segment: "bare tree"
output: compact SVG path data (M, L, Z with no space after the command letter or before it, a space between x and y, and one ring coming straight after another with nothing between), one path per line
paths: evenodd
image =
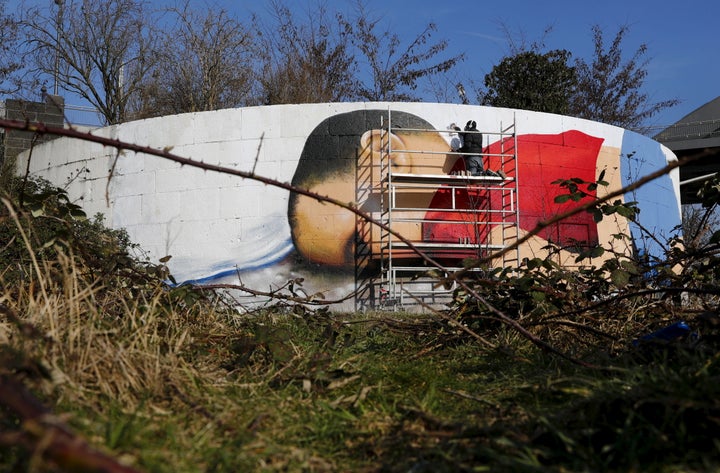
M14 80L14 74L21 68L21 64L18 60L17 50L18 40L18 20L13 16L5 12L6 1L0 0L0 94L10 94L17 90L18 85Z
M352 97L354 86L354 60L350 53L349 39L346 28L341 24L332 20L326 8L321 4L317 4L312 11L308 11L306 22L300 21L284 3L278 0L271 0L272 20L266 24L261 24L259 35L262 39L263 61L259 76L263 94L262 103L267 104L294 103L309 103L342 101Z
M650 60L645 57L648 45L642 44L627 61L623 62L622 43L628 30L627 26L620 27L611 44L606 49L602 29L596 24L592 28L594 48L594 54L591 64L582 59L576 59L576 73L578 77L577 92L573 98L571 114L580 117L615 125L643 133L642 123L660 111L678 104L678 100L674 99L651 103L647 93L642 92L642 87L648 73L647 66Z
M358 83L356 95L363 99L375 101L414 101L419 99L414 92L422 81L434 76L449 73L464 57L464 53L442 60L437 59L447 48L448 44L446 40L429 44L432 34L438 29L434 23L429 23L424 30L404 46L398 34L394 33L389 29L379 31L382 18L372 18L362 1L358 1L354 17L342 20L345 27L352 35L354 45L363 61L361 70L366 63L370 77L361 77Z
M125 121L127 114L128 104L132 96L137 93L145 75L153 67L155 36L145 2L141 0L55 0L55 8L39 7L28 9L22 21L26 44L29 48L29 69L37 81L46 81L52 76L61 89L78 95L97 108L106 124L113 124Z
M253 84L253 61L254 45L251 33L224 9L206 8L202 11L190 9L190 2L186 0L183 6L169 9L176 21L176 25L161 33L163 48L156 53L159 60L151 73L147 75L135 105L138 116L150 116L212 110L241 106L248 103Z
M708 244L712 236L720 227L720 218L717 214L716 206L706 207L696 204L682 206L682 213L683 243L687 249L698 249Z
M592 27L594 50L590 63L581 57L570 62L571 53L567 50L546 51L545 38L552 30L551 26L545 29L541 39L530 43L523 35L517 41L506 26L502 25L508 42L510 53L484 78L485 89L477 89L477 101L488 105L512 107L564 114L606 123L644 133L643 123L661 110L674 106L679 102L675 99L652 103L647 93L643 92L643 85L648 73L647 45L642 44L627 61L623 61L622 43L628 30L627 26L620 27L611 44L606 47L602 30L596 25Z
M272 21L262 26L259 36L263 38L264 61L259 76L263 91L263 104L320 102L354 100L417 100L416 90L421 86L437 95L448 95L448 90L440 84L444 76L463 58L462 54L439 60L449 44L445 41L431 43L431 37L437 27L431 23L409 43L403 43L399 36L388 29L380 32L382 18L372 18L362 0L356 1L354 13L345 14L337 10L332 18L322 2L310 7L306 21L300 21L284 3L278 0L270 0Z

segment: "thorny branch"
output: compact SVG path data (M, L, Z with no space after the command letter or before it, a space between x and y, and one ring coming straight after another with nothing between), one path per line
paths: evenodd
M140 473L136 469L123 465L108 455L94 448L71 430L59 417L55 415L27 390L23 383L14 378L18 376L7 369L7 365L3 362L0 366L0 407L15 413L19 419L18 429L14 431L0 431L0 446L21 446L33 454L67 471L119 473ZM23 334L38 339L46 339L45 335L32 325L26 323L10 308L0 302L0 313L17 326ZM43 371L26 367L22 371Z
M16 414L20 421L18 430L9 432L0 432L0 445L22 446L54 464L72 471L106 471L112 473L131 473L137 470L120 464L106 455L94 449L74 433L35 398L14 375L3 370L0 374L0 405ZM420 250L400 234L358 209L357 203L345 202L295 187L289 184L248 172L193 160L171 153L170 148L158 149L98 136L71 128L57 128L27 121L0 120L0 127L17 130L74 138L97 143L117 150L115 162L120 158L122 150L160 157L184 165L254 180L338 206L391 234L404 243L430 266L436 268L446 274L446 280L455 282L469 295L485 306L499 321L515 330L535 345L568 361L582 366L598 368L573 357L530 332L527 325L512 318L492 305L484 298L463 278L466 270L450 273L440 264ZM574 215L592 209L601 204L640 187L682 165L706 156L708 151L673 163L621 189L610 193L599 199L590 200L570 210L538 224L536 228L526 234L503 252L512 251L548 226ZM201 289L236 289L255 295L302 304L331 304L341 302L352 296L333 301L322 300L318 295L299 297L292 291L290 295L281 292L284 288L268 291L259 291L240 285L208 285ZM479 343L490 349L498 348L466 325L439 311L433 311L437 316L454 327L467 333ZM31 326L22 325L19 318L1 304L0 311L10 320L36 336ZM501 253L475 261L478 266L502 255ZM575 327L581 325L564 318L555 322ZM112 179L114 171L110 171L108 182Z
M197 287L204 290L226 289L237 290L256 296L259 296L299 303L313 305L328 305L341 303L355 296L359 291L354 291L340 299L330 300L323 299L320 294L314 294L304 297L300 297L293 295L288 295L280 292L288 286L286 284L276 290L270 291L262 291L250 288L244 285L230 284L205 284Z
M101 137L71 128L50 127L42 123L12 120L0 120L0 127L17 130L75 138L100 144L120 150L125 150L160 157L180 164L254 180L344 208L357 216L389 233L402 242L430 266L447 273L446 279L455 282L471 296L484 305L504 323L517 331L538 347L573 363L587 367L593 366L574 358L529 332L522 324L493 306L466 282L462 277L469 269L461 270L455 273L447 272L443 266L418 248L410 241L383 223L378 221L359 209L357 203L340 201L331 197L318 194L305 189L297 188L286 182L282 182L256 174L190 159L171 153L169 148L160 149L124 142L117 139ZM675 161L625 187L609 193L601 198L590 200L538 224L535 228L499 253L477 260L476 265L478 266L517 248L548 226L595 207L614 198L618 197L668 173L674 169L708 155L710 150Z
M60 467L63 471L121 473L138 473L138 470L122 464L111 457L95 449L71 431L65 423L51 412L19 382L9 376L0 374L0 406L10 409L18 415L20 422L18 431L0 433L0 445L20 445Z

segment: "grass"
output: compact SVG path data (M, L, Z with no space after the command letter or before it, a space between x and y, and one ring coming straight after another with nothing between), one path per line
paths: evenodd
M0 472L33 471L75 471L48 449L54 423L70 427L72 434L138 471L167 472L307 471L311 472L642 471L712 471L720 469L720 356L713 330L703 332L700 341L684 340L669 345L632 347L632 339L678 317L689 318L688 307L637 297L600 309L592 326L612 335L611 341L571 324L552 325L535 310L522 321L540 337L596 368L575 364L540 349L516 331L467 311L468 325L496 348L491 348L440 316L396 313L333 314L278 305L240 316L221 295L185 288L169 289L159 283L163 268L129 262L125 253L108 253L108 245L97 245L103 255L82 254L71 241L44 246L45 236L30 215L5 215L1 223L23 229L25 236L3 250L0 275L0 376L19 381L56 415L51 422L33 423L0 401ZM83 249L94 248L84 230Z
M311 314L304 317L268 312L225 326L225 333L184 333L170 316L163 337L146 312L144 322L124 321L111 336L109 327L85 333L81 342L80 327L104 324L86 319L66 333L52 338L77 339L73 353L57 351L55 363L94 360L74 373L63 364L68 380L60 385L46 380L55 410L66 414L76 431L142 470L157 472L306 471L627 471L639 470L698 471L719 465L716 444L718 433L717 360L692 351L673 353L676 358L637 364L625 359L613 372L596 372L576 367L517 343L515 356L500 352L490 353L470 341L443 344L443 325L416 315L388 314L330 316ZM94 345L108 356L96 356Z

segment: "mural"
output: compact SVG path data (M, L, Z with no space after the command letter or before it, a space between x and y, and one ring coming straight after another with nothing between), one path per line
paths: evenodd
M620 182L618 172L621 167L619 148L603 147L604 137L590 135L578 130L570 130L557 134L520 134L517 138L517 163L506 173L510 179L518 177L519 228L526 233L534 229L538 224L577 205L573 201L559 205L554 198L567 191L553 182L563 179L576 178L593 183L601 172L614 176L613 190L632 181L631 174L637 178L665 163L664 155L657 143L648 146L648 140L637 135L630 145L637 154L650 155L652 159L628 159L622 166L625 172ZM363 110L334 116L325 120L313 130L303 150L292 184L319 194L331 196L345 202L358 202L361 209L370 214L380 212L379 195L370 192L364 200L358 198L358 186L363 185L382 190L380 156L384 144L379 126L389 113L382 110ZM305 261L326 267L351 271L356 268L356 247L357 243L372 246L374 255L379 255L377 232L360 234L355 216L346 210L302 196L292 194L288 212L295 250ZM460 240L480 244L488 240L493 224L486 225L481 232L468 232L468 226L456 225L467 216L460 210L478 208L497 211L500 201L491 202L488 192L476 187L456 195L441 186L435 191L413 193L407 206L432 209L418 216L424 223L412 225L395 224L393 228L413 242L456 242ZM449 174L464 169L464 163L441 133L428 133L418 130L434 130L431 124L420 117L395 111L392 115L394 132L389 136L393 172L413 174ZM600 243L600 233L606 237L624 230L623 223L609 218L597 224L590 213L583 212L541 230L530 246L540 248L551 242L575 254L582 248ZM653 202L653 212L662 207L663 218L653 218L652 227L670 233L679 220L666 212L678 207L670 177L648 186L642 195L633 194L629 201ZM492 142L485 148L487 169L500 169L501 148L515 147L513 138L504 138L506 143ZM633 225L632 232L639 242L648 243L638 225ZM661 249L656 246L645 250L656 254ZM588 193L596 198L597 190ZM455 208L461 211L446 211Z
M388 195L383 195L383 149L390 144L389 164L395 174L448 175L464 168L462 156L453 151L457 135L448 131L452 124L475 119L484 136L485 168L504 170L510 180L516 179L520 237L539 223L577 203L557 204L553 199L564 190L551 182L576 177L592 183L602 171L610 187L596 190L600 196L664 166L675 157L657 142L612 126L566 117L525 111L447 104L357 103L259 107L163 117L100 129L96 133L148 146L173 146L173 153L203 161L252 172L349 203L377 218ZM329 298L346 296L376 275L380 231L361 223L354 214L339 207L257 182L180 166L142 153L116 156L112 150L74 140L59 139L34 149L30 170L68 188L69 195L82 203L89 215L101 211L113 227L121 227L154 258L172 255L169 265L177 281L241 283L256 288L278 287L289 279L303 278L307 292L323 292ZM612 237L620 231L631 231L638 249L645 254L662 256L662 241L671 236L680 222L678 182L676 172L650 183L623 199L640 202L640 225L630 225L622 219L607 218L597 225L586 212L544 229L521 249L520 257L543 256L548 241L564 246L560 262L572 263L580 247L595 244L628 245ZM414 217L394 224L393 228L412 241L435 243L464 241L475 244L498 239L498 225L488 220L480 232L459 224L471 208L497 209L500 203L481 187L469 186L461 192L442 184L405 193L402 198ZM510 165L497 156L515 146L516 161ZM515 126L516 137L493 133L511 123ZM18 170L25 170L27 154L18 161ZM108 171L115 163L115 173L108 183ZM383 130L390 121L393 131L388 136ZM351 300L346 308L356 308L359 300ZM54 156L68 156L67 161L57 162ZM399 257L414 258L411 252Z
M372 215L380 212L380 197L382 174L380 158L384 144L380 124L388 119L388 110L363 110L334 116L323 121L311 133L301 155L292 184L319 194L331 196L345 202L356 202L361 210ZM309 262L351 271L355 269L356 243L370 244L379 240L377 229L370 233L372 241L362 241L354 214L341 208L318 202L308 197L291 194L288 212L294 245L299 254ZM398 111L392 115L396 129L389 137L391 150L390 163L395 173L436 174L449 172L457 158L450 155L449 144L440 133L429 133L419 130L433 130L432 124L419 117ZM419 225L398 223L395 229L412 239L418 239ZM413 207L427 208L433 197L433 192L413 194ZM425 153L412 153L412 149Z
M518 206L520 210L519 228L527 232L534 230L539 223L567 210L576 203L556 204L554 198L567 191L552 182L561 179L578 178L588 182L595 182L602 138L590 136L576 130L572 130L558 135L519 135L517 139L517 175L522 176L519 182ZM557 224L543 228L538 235L542 239L566 247L595 245L599 243L597 227L590 214L582 213L569 218ZM437 223L428 225L425 238L449 241L456 241L457 236L453 233L456 226L446 223ZM438 193L431 204L432 208L447 206L448 193ZM460 218L453 215L449 216L440 212L432 212L427 215L428 220L455 220ZM500 143L494 142L485 150L489 154L500 154ZM494 157L487 160L490 169L499 169L500 165ZM466 208L472 207L468 201L460 205ZM516 172L509 172L508 177L516 178ZM596 192L592 191L591 195L596 198ZM462 167L456 165L453 170ZM477 241L471 236L471 241Z

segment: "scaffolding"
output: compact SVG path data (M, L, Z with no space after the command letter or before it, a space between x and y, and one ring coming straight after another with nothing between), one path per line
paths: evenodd
M519 264L519 249L505 250L519 239L517 151L517 135L515 129L515 117L507 127L501 123L498 131L479 130L483 136L485 169L496 171L500 175L469 176L465 170L461 152L446 150L394 148L393 134L404 133L445 135L457 132L453 129L445 130L413 129L393 126L392 112L388 111L387 122L382 124L381 148L379 165L380 175L375 192L379 197L379 221L385 225L379 232L379 251L372 252L380 264L380 278L376 296L380 308L402 309L409 305L448 303L455 288L455 284L438 284L444 275L418 255L418 250L441 264L447 273L461 270L482 272L495 267L516 268ZM482 260L488 263L479 267L470 263ZM423 160L424 166L408 165ZM396 164L399 155L404 163ZM448 172L449 163L453 168Z

